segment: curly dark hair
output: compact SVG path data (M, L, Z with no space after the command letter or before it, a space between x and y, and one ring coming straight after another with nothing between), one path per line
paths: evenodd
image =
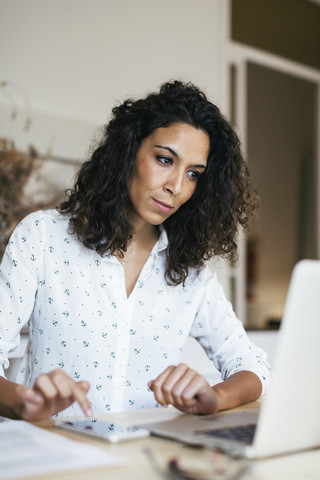
M166 275L167 282L172 285L184 283L191 268L201 269L205 261L214 256L224 257L234 261L237 257L237 235L239 227L248 228L249 220L254 214L257 203L257 193L252 189L248 168L241 151L239 138L217 106L210 102L202 91L191 83L172 81L162 85L159 91L136 101L128 99L112 110L113 116L105 128L103 138L89 160L84 163L78 174L74 189L70 191L68 199L59 206L60 213L70 216L70 229L86 247L96 250L101 256L114 253L124 255L133 232L125 208L130 204L129 189L138 150L143 140L159 127L167 127L175 123L185 123L208 133L210 140L210 147L206 170L198 179L196 188L192 196L176 213L165 220L163 224L168 236Z

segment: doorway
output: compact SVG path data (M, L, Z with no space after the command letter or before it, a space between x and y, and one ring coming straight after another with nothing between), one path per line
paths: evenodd
M318 250L317 165L317 83L253 62L246 62L246 85L247 107L246 123L247 156L254 184L261 196L260 216L247 239L246 326L254 328L268 328L277 327L281 320L291 274L295 263L302 258L317 258Z

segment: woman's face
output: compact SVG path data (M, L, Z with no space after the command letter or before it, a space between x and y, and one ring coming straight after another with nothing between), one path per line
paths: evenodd
M206 168L210 142L208 134L204 131L184 123L176 123L164 128L159 128L155 130L147 137L143 141L137 153L135 170L133 175L129 193L133 209L130 213L133 224L142 220L150 225L159 225L176 212L180 206L190 199L196 187L198 178L203 174Z

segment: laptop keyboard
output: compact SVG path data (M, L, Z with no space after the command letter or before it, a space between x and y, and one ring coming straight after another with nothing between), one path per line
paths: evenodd
M205 434L211 436L232 440L236 440L245 443L250 444L252 443L256 427L256 424L247 424L249 425L244 425L233 427L225 427L220 429L216 429L196 432L198 433Z

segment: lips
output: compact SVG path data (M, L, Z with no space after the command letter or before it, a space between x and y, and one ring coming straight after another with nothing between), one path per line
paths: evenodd
M168 213L172 211L174 207L164 202L162 202L153 198L154 199L152 199L155 204L160 211L163 212Z

